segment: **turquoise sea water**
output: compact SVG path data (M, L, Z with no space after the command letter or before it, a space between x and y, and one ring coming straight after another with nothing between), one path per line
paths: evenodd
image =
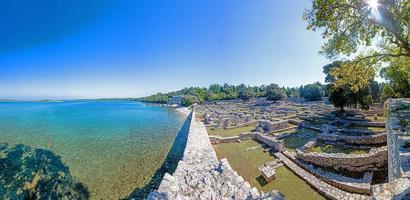
M149 106L136 102L104 102L82 101L66 101L64 102L8 102L0 103L0 143L5 142L11 144L22 143L32 147L49 149L61 157L62 161L68 166L74 177L88 187L92 199L116 199L125 197L138 187L142 187L149 182L152 175L160 167L172 145L177 133L185 118L174 110L166 107Z

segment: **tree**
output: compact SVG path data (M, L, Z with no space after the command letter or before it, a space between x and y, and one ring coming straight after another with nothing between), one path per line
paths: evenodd
M245 101L251 100L250 99L255 97L255 93L253 89L254 88L243 87L245 88L241 88L239 92L239 98L243 99Z
M327 40L322 47L321 53L325 55L329 58L333 58L340 54L348 55L357 52L360 46L370 47L376 42L384 47L376 51L366 59L375 58L379 59L401 57L410 57L410 52L409 33L410 23L409 19L410 15L410 1L378 0L341 0L335 1L313 0L311 9L305 11L304 18L308 23L307 28L314 31L319 30L323 30L322 34L323 38Z
M300 94L301 96L302 97L310 101L316 101L321 100L324 95L324 92L320 84L308 84L301 88Z
M300 97L300 93L299 88L295 87L291 88L286 88L286 95L287 97L296 98Z
M385 78L389 81L383 90L390 93L384 93L384 96L389 95L393 97L410 97L409 90L403 88L408 88L410 68L403 66L408 66L410 62L410 1L406 0L399 1L395 0L341 0L335 1L317 0L313 0L311 9L305 11L304 18L308 23L307 29L315 31L320 30L325 41L320 52L328 58L333 59L341 55L349 56L353 57L351 63L355 65L367 65L367 67L376 69L384 63L388 65L385 70Z
M384 86L385 88L383 94L385 98L389 97L398 98L410 98L410 59L405 59L401 58L403 59L395 59L391 62L389 67L383 68L381 71L381 76L387 80L389 84L388 84Z
M344 111L344 107L347 105L348 101L347 97L346 96L346 92L344 89L340 88L338 89L330 88L330 90L329 95L330 93L329 99L333 104L336 107L340 108L343 113Z
M352 106L356 108L358 104L363 109L369 108L369 104L372 103L372 99L370 91L370 86L374 79L375 73L373 68L367 67L366 63L361 62L359 63L351 61L344 61L331 65L324 65L324 71L326 75L326 81L330 83L330 95L329 93L330 100L334 105L336 107L340 107L342 111L345 106Z
M199 100L197 96L190 95L186 95L182 98L181 105L184 106L190 106L195 103L199 103Z
M276 84L271 84L266 87L266 91L267 99L273 101L281 100L282 99L286 97L286 91L282 88L280 87Z
M376 81L372 81L370 86L370 90L371 96L373 100L379 102L381 101L383 84L379 83Z

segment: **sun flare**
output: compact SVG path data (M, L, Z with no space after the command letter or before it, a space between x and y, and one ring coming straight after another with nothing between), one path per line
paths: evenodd
M367 0L368 7L373 10L373 9L377 9L379 7L379 3L378 0Z

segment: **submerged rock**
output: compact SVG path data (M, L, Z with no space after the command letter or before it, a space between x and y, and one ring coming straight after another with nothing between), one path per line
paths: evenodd
M0 145L0 199L89 199L89 191L82 183L75 181L70 172L68 167L62 163L61 159L51 151L43 149L34 149L28 146L21 144L14 145L12 146L4 143Z

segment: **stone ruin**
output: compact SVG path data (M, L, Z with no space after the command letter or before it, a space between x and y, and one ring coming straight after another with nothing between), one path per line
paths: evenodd
M285 165L318 190L325 196L332 199L401 199L409 198L410 188L410 170L410 139L407 135L410 129L409 123L410 115L408 109L409 100L392 100L389 104L390 110L399 111L391 113L386 127L386 122L366 120L371 118L375 119L383 114L382 106L371 107L370 111L362 111L348 110L347 114L341 116L332 114L333 108L323 103L305 103L283 102L275 104L260 104L264 106L245 104L231 105L217 112L233 115L236 119L230 118L231 127L249 120L258 122L257 132L226 138L218 138L210 137L212 143L239 142L244 139L253 139L268 145L276 151L275 155L282 162L288 159ZM319 132L312 142L319 141L328 144L335 144L350 148L359 148L368 149L367 153L356 154L340 153L318 153L307 151L307 149L298 149L294 152L288 151L284 146L283 139L293 134L276 134L275 131L287 128L289 123L298 125L300 130L309 129ZM388 165L389 183L372 185L373 173L385 170ZM267 181L274 179L275 171L269 168L269 162L265 165L258 168L263 176ZM360 127L375 127L385 128L389 131L370 131ZM355 177L350 176L349 172L361 174ZM321 184L313 177L320 178ZM215 107L214 111L219 110Z
M205 127L202 122L195 122L195 113L193 110L190 116L190 123L188 137L186 146L182 160L178 164L177 168L172 175L166 173L157 191L150 192L147 200L175 200L204 199L229 199L242 200L249 199L260 200L265 199L280 200L284 199L283 195L275 191L267 193L260 192L246 181L234 171L226 159L218 160L215 152L208 137Z
M258 168L258 169L264 178L267 183L268 183L275 179L276 177L276 168L283 166L283 163L276 159L276 160L271 161L266 163Z
M258 126L259 127L266 133L268 133L284 129L288 127L288 122L284 120L271 121L269 120L260 120Z
M389 99L386 103L386 108L388 113L387 126L388 160L388 183L373 186L373 195L375 199L392 199L399 200L410 199L410 166L408 152L409 147L407 144L408 138L410 134L410 128L409 124L410 118L410 99Z

